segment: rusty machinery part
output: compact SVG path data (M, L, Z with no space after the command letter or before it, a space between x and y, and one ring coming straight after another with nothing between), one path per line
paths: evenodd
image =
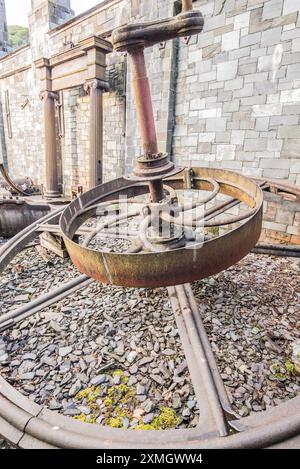
M43 217L51 211L51 207L47 204L35 202L27 198L25 199L17 197L0 197L0 236L5 237L10 237L14 236L25 228Z
M232 410L196 303L190 285L185 284L180 286L168 288L171 305L174 312L201 414L198 427L191 429L134 432L134 442L131 431L116 429L85 423L57 414L25 397L0 377L0 435L15 446L22 448L85 448L106 449L129 448L174 448L201 449L217 448L298 448L300 443L300 396L275 407L244 418L238 418ZM57 226L62 209L48 215L24 230L8 242L0 250L0 274L4 270L19 252L39 235L43 227ZM81 276L58 289L33 301L19 310L21 320L53 304L80 288L86 287L92 281L85 276ZM2 330L15 324L16 316L15 311L10 311L0 325ZM114 180L106 188L111 198L118 185ZM178 180L173 183L177 186L182 183Z
M180 172L181 169L176 167L167 154L159 153L156 133L150 87L145 61L144 49L164 41L200 33L203 29L204 21L202 14L198 12L192 11L192 1L183 0L182 13L174 17L149 23L130 24L113 31L112 38L113 47L117 52L128 51L131 60L132 80L133 89L137 112L137 118L140 130L144 154L138 158L137 163L132 175L128 176L131 180L140 181L148 180L152 202L158 202L163 198L162 179Z
M11 179L6 170L3 164L4 163L0 163L0 172L6 184L3 185L3 188L9 191L13 194L18 194L26 197L27 196L32 195L36 190L31 179L27 177L21 179L13 180Z
M115 50L119 52L128 51L131 49L145 48L179 37L191 36L199 33L202 31L204 24L204 20L203 16L200 12L191 10L189 11L184 11L175 17L147 23L140 23L127 25L116 30L112 34L112 40Z
M133 174L126 176L129 180L138 181L153 181L169 176L174 175L182 171L183 168L176 167L174 163L169 160L169 155L165 153L166 154L159 154L151 155L151 157L140 156L137 161L136 167L134 169Z
M184 245L164 248L165 239L161 238L161 245L151 242L151 237L147 232L149 218L157 205L151 203L147 204L147 199L141 207L142 218L139 222L139 232L131 238L135 246L137 241L140 248L136 251L119 253L93 249L88 246L93 237L89 234L83 246L73 239L77 231L90 216L99 215L100 219L103 212L102 203L111 200L116 203L119 197L127 196L130 200L134 197L148 194L147 183L134 183L122 178L97 187L81 196L70 204L63 212L60 224L66 246L73 262L82 273L104 283L132 287L154 287L176 285L204 278L227 268L245 256L257 243L261 231L263 198L261 189L251 180L233 172L203 168L193 168L193 183L195 193L201 191L224 194L230 198L226 201L205 209L204 204L210 197L201 197L199 204L188 204L186 213L179 204L169 205L171 212L159 211L159 215L172 225L179 227L179 235L187 227L192 230L198 227L209 227L239 223L223 234L209 240L186 239ZM127 210L123 216L121 203L116 215L110 219L99 222L94 234L110 226L140 214L138 207ZM169 199L173 201L177 191L186 189L185 171L165 181L164 191L167 198L168 186L173 196ZM242 202L250 208L235 217L225 212ZM203 207L198 217L193 212L193 208ZM163 201L156 207L164 206Z
M290 183L285 180L281 180L261 179L256 178L254 179L258 184L264 182L264 186L266 191L280 196L287 200L294 201L300 203L300 187Z

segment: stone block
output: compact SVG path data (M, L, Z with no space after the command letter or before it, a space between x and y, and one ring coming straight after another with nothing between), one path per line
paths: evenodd
M293 54L295 52L300 52L300 38L295 38L297 39L292 40L292 50Z
M235 78L237 74L238 60L233 61L225 62L217 64L217 79L218 81L222 81L231 80Z
M269 129L269 125L270 119L269 117L260 117L256 119L256 125L255 129L258 131L266 131Z
M271 152L281 152L283 144L283 140L275 139L269 139L267 143L267 150Z
M214 142L215 138L215 132L203 132L199 134L198 139L199 143L202 142ZM225 125L226 127L226 122Z
M270 71L274 69L274 63L273 56L269 56L271 55L267 56L263 56L259 57L258 62L258 71L261 72Z
M290 168L290 161L286 159L275 159L271 158L269 159L265 158L260 161L260 167L264 169L284 169L289 170Z
M266 96L264 95L256 95L249 97L241 98L240 103L241 101L241 106L247 106L260 105L264 105L266 101Z
M182 137L181 142L183 147L196 147L198 143L198 137L197 135L191 136L193 135L190 135L186 137Z
M244 81L243 77L240 77L233 80L226 80L224 85L224 89L227 90L237 90L243 88Z
M280 94L280 102L283 103L289 103L300 102L300 88L296 88L298 89L283 90Z
M279 126L286 125L284 126L294 125L298 124L299 118L299 116L298 115L294 115L286 116L282 115L284 116L272 116L270 119L270 130L277 130L277 127Z
M268 30L262 32L261 43L262 46L270 46L280 44L281 42L282 27L279 27Z
M240 47L245 47L261 43L261 32L257 32L259 33L250 34L245 36L241 38L240 43Z
M281 153L283 158L299 158L300 156L300 139L296 139L290 138L292 139L284 140L282 151ZM294 165L293 164L290 171L294 172ZM300 173L300 168L298 172Z
M206 119L218 117L221 117L221 109L217 108L213 108L211 109L207 109L199 111L198 115L200 119Z
M287 225L274 222L270 222L266 221L263 224L264 228L269 230L276 231L281 231L285 232Z
M195 98L197 99L192 99L190 102L190 110L201 110L205 108L205 100L200 98Z
M209 153L207 154L211 153L212 145L210 142L202 142L198 144L197 149L197 150L199 153L200 154Z
M249 83L249 82L253 83L262 82L266 83L268 79L268 72L260 72L262 73L258 73L250 74L245 76L245 83Z
M283 169L263 169L263 176L267 178L276 179L287 179L289 175L289 170Z
M189 64L196 62L198 63L198 62L202 60L202 49L196 49L198 50L190 51L189 50L188 56L188 60L187 60Z
M262 15L262 20L266 20L275 18L282 15L282 10L283 0L272 0L264 3Z
M240 103L238 99L235 99L235 100L224 103L223 108L223 113L227 113L234 112L239 110ZM231 82L227 82L225 83L229 83Z
M300 241L300 228L295 226L288 226L286 231L287 231L288 234L294 235L294 236L299 238Z
M282 111L282 104L278 103L279 104L269 104L255 105L253 106L252 115L254 117L264 117L268 116L281 115Z
M231 135L231 144L238 145L242 145L244 144L245 132L244 130L232 130Z
M266 150L267 146L267 141L264 139L245 139L244 146L244 150L246 151L255 152L262 151Z
M262 176L262 170L261 168L257 168L245 167L243 165L241 172L244 175L248 177L253 177L253 178L257 177L258 178Z
M297 0L284 0L283 7L283 15L286 15L290 13L296 12L300 10L299 3Z
M198 58L198 60L195 67L195 74L201 74L206 73L211 71L212 67L212 61L210 60L200 60L200 62Z
M296 63L298 64L292 64L287 66L287 72L286 76L287 80L292 80L299 79L300 77L300 63Z
M229 60L233 60L245 57L248 57L250 54L250 47L245 47L231 51L229 51L229 55L228 56Z
M295 213L293 211L289 211L285 208L278 208L276 214L275 222L287 225L293 225ZM289 233L292 234L299 234L297 233Z
M237 30L232 32L227 33L222 36L222 51L228 51L236 49L238 49L240 44L239 42L240 40L240 32L241 31Z
M238 72L239 75L246 75L255 73L257 70L257 66L256 61L255 63L245 64L243 64L239 65Z
M216 134L215 143L226 144L230 144L230 131L225 131L227 132L217 132Z
M234 19L234 30L243 29L241 28L246 28L249 26L250 16L250 12L246 12L235 16Z
M214 57L215 55L220 53L221 51L221 44L219 43L215 43L217 44L212 44L202 49L202 57L205 59L209 59Z
M287 105L283 105L283 109L282 114L284 116L290 116L295 115L299 116L300 112L300 104L296 104L298 105L288 103Z
M216 29L225 25L225 15L224 13L219 15L206 18L205 20L204 27L204 32L210 31L212 30L216 30Z
M216 158L216 159L220 161L225 160L234 160L235 158L235 149L236 149L235 145L217 145Z
M285 31L282 32L282 38L281 36L282 41L288 41L292 39L299 38L300 36L300 30L298 26L296 29L293 29Z
M252 96L254 87L253 83L249 83L251 84L244 85L242 89L234 91L233 94L233 98L247 97Z
M278 137L281 138L300 139L300 126L296 125L298 126L283 126L279 127L278 132Z
M225 118L215 118L211 119L208 119L206 124L206 128L207 132L222 132L226 130L226 125L227 119Z
M216 80L216 71L210 71L212 72L203 73L198 76L198 81L199 83L208 82Z

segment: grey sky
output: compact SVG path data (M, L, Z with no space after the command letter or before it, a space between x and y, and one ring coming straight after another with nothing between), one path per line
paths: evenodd
M30 0L6 0L6 4L7 20L9 25L17 25L26 26L28 25L27 16L30 9ZM71 0L71 5L76 14L79 14L84 11L96 5L102 1L100 0Z

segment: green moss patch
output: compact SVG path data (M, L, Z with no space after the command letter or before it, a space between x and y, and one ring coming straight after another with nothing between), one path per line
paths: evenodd
M101 421L101 424L114 428L126 429L133 420L136 423L135 430L158 430L176 428L181 421L173 409L163 406L157 410L156 414L153 420L150 424L143 424L143 413L141 405L136 396L136 388L132 386L128 386L128 379L120 369L112 373L112 376L120 376L120 382L118 385L108 386L104 384L99 386L90 386L79 392L75 397L78 406L83 406L91 411L89 414L82 413L74 418L85 423L97 423Z

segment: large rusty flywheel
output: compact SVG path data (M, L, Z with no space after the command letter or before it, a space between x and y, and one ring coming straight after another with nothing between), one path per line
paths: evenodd
M210 345L190 282L215 274L239 261L254 247L260 236L262 220L262 190L254 181L233 172L217 169L176 167L169 156L158 151L151 97L144 56L144 49L162 41L200 33L203 27L203 18L200 12L192 12L192 0L182 0L183 10L177 17L152 23L128 25L117 30L112 35L115 51L127 51L131 59L132 80L138 119L143 145L143 153L138 159L132 174L96 187L75 200L63 211L48 215L10 240L0 254L0 273L4 270L16 253L37 236L43 224L59 224L66 246L73 262L84 275L60 288L57 292L51 292L18 311L13 311L0 318L0 331L13 326L17 320L39 311L89 283L94 279L107 284L131 287L167 287L200 412L197 428L155 431L151 430L134 432L76 421L50 411L25 398L0 377L0 434L21 448L96 448L100 449L129 448L255 448L298 444L300 432L300 396L275 408L241 419L233 411Z

